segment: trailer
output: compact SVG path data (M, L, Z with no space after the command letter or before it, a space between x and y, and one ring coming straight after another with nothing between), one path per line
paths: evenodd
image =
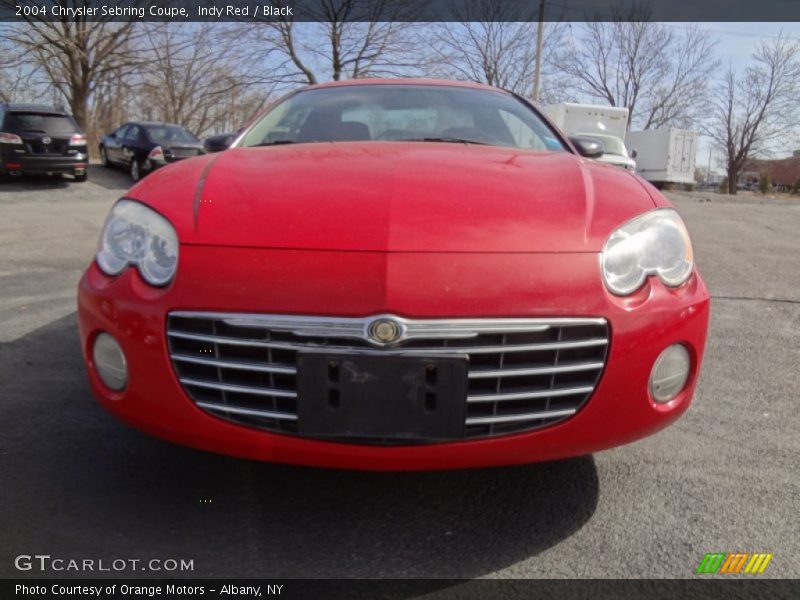
M637 163L636 172L646 180L656 185L675 184L690 184L694 183L698 136L698 132L675 128L663 128L665 129L628 132L626 139L626 145L631 152L635 149L637 153Z
M605 153L597 160L619 166L631 171L635 169L636 163L629 154L623 141L626 133L629 113L628 108L564 102L542 107L542 111L565 133L569 136L587 136L594 137L604 143Z

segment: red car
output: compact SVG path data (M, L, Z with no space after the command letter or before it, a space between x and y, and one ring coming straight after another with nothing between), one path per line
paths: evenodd
M157 171L137 185L113 207L102 232L98 253L79 284L81 342L94 394L109 411L141 430L182 444L250 459L340 468L394 470L458 468L533 462L589 453L635 440L668 426L688 408L697 381L707 333L710 297L693 261L691 242L681 219L659 192L633 174L586 159L602 151L592 140L569 141L530 104L514 94L481 85L404 79L355 81L306 87L279 100L243 132L228 152L186 160Z

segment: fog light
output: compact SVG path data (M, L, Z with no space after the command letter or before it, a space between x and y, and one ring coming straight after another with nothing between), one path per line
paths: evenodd
M663 403L671 401L684 387L688 379L690 367L690 357L687 349L682 344L676 344L668 347L661 353L655 362L650 377L650 394L656 402Z
M127 380L127 366L125 357L123 352L117 341L109 333L100 333L95 340L93 350L93 359L96 370L104 384L109 388L116 391L122 390L126 386Z

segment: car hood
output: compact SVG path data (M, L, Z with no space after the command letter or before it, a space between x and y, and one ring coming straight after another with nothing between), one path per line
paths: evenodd
M150 205L174 222L182 244L193 244L321 250L423 252L598 252L611 231L623 222L655 206L652 197L637 178L615 167L600 165L565 152L555 153L473 145L399 142L341 142L233 149L221 154L201 157L153 173L132 189L129 195Z

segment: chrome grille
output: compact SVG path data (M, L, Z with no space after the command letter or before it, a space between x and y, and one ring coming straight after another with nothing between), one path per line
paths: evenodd
M352 351L423 356L465 354L469 360L466 438L479 438L533 430L569 418L588 400L604 368L609 341L607 322L601 318L411 320L390 317L403 323L404 335L397 344L379 348L366 337L369 322L384 315L360 319L190 312L170 312L167 327L170 354L178 378L195 405L221 418L252 427L287 434L297 434L296 362L298 350Z

